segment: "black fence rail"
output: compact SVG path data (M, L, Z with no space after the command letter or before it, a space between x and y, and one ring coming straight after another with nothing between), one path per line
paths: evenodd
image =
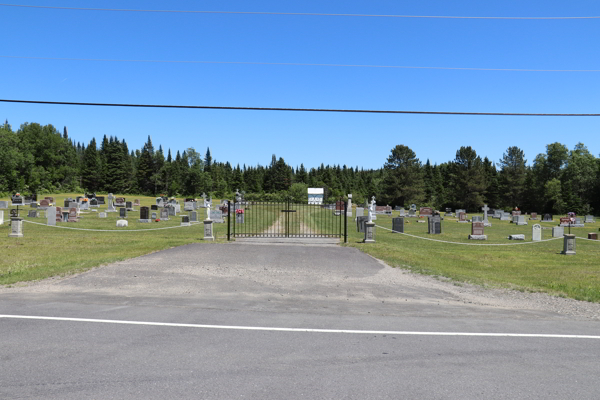
M227 208L228 240L233 237L312 238L337 237L342 238L347 242L347 203L341 200L333 204L324 205L297 203L291 201L277 202L244 201L240 202L228 202Z

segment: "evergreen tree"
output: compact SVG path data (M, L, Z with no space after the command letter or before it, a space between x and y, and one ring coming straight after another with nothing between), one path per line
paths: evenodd
M93 137L84 153L82 164L82 170L81 175L83 188L87 191L95 192L100 190L100 160L95 139Z
M385 175L383 179L382 196L382 201L393 206L397 205L406 206L412 203L421 203L425 197L422 173L421 164L415 153L409 147L402 145L398 145L391 150L391 154L384 166ZM368 196L376 195L370 191L375 189L368 188L369 190ZM368 182L368 185L373 185L374 181Z

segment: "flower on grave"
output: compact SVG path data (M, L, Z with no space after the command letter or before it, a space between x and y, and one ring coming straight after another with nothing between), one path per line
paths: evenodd
M18 197L20 196L20 193L16 193L15 196Z
M244 210L242 209L237 209L236 212L236 214L244 214Z
M158 218L154 221L156 222L160 222L160 219Z

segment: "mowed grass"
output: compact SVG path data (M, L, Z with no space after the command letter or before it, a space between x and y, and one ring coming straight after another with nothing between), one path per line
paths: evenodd
M353 218L348 218L348 246L356 247L394 267L406 268L419 273L444 276L459 282L466 282L488 286L545 292L587 301L600 302L600 241L577 240L577 255L562 256L563 238L546 242L506 246L464 245L436 242L393 233L378 227L376 233L376 244L361 244L364 234L356 232L356 224ZM24 238L9 238L9 211L5 210L5 223L0 227L0 284L6 285L80 272L105 264L191 243L213 243L203 241L203 223L194 224L190 227L180 227L181 216L171 217L170 221L147 224L138 223L139 211L128 213L129 228L116 228L117 213L109 213L107 219L100 219L95 212L84 212L79 223L57 223L62 227L102 230L101 232L66 229L45 226L46 218L26 218L30 206L20 207L24 219L42 224L24 223ZM427 223L418 223L416 218L405 218L405 232L422 238L474 244L468 238L472 225L457 223L453 217L443 220L443 233L439 235L427 235ZM525 234L527 243L531 242L532 221L526 226L517 226L506 221L491 219L493 226L484 230L489 240L477 244L516 244L506 238L511 234ZM247 232L265 230L281 217L281 209L255 206L245 214ZM330 230L332 210L321 210L303 216L303 223L317 233ZM580 228L572 228L571 232L582 238L587 238L587 232L598 232L599 222ZM227 240L227 224L214 224L214 233L219 243ZM124 196L130 201L139 198L143 207L155 204L154 197ZM391 217L379 215L376 224L391 229ZM66 197L76 198L77 193L55 196L56 204L61 205ZM537 222L544 227L549 228L558 224L557 216L554 223ZM198 209L198 221L205 220L205 209ZM544 229L543 239L551 239L551 230ZM334 225L343 218L334 217ZM173 229L153 230L168 227Z
M600 241L576 240L577 255L569 256L560 254L563 248L563 239L532 243L532 225L538 223L543 227L550 228L558 224L558 218L553 224L529 220L529 225L521 226L491 218L492 227L485 227L486 241L475 241L467 239L471 231L471 223L458 223L454 218L446 218L442 221L443 233L439 235L428 235L426 223L418 223L416 218L405 218L405 233L421 237L452 242L490 244L516 244L509 246L465 245L435 242L391 232L376 226L376 242L371 244L360 243L365 235L356 231L356 223L349 219L349 233L348 244L384 261L390 265L425 274L447 277L460 282L467 282L486 286L511 288L519 290L538 291L593 302L600 302ZM598 232L600 223L596 222L583 228L571 228L571 232L579 238L587 238L587 232ZM391 217L377 215L376 225L392 229ZM507 240L510 234L525 234L526 243ZM552 239L551 229L543 229L543 240Z
M128 212L129 228L115 228L119 213L108 213L106 219L100 219L97 212L83 212L79 223L56 223L59 227L104 230L100 232L68 229L46 226L46 218L27 218L27 212L33 209L28 206L20 207L20 216L26 220L43 224L23 223L24 238L9 238L9 210L4 210L5 222L0 229L0 284L8 285L18 282L36 280L80 272L104 264L139 256L160 250L192 243L203 242L204 226L203 222L187 227L180 227L182 216L171 217L169 221L146 223L139 223L139 207L135 206L136 212ZM227 224L213 223L214 235L219 242L226 241ZM155 198L136 196L123 196L129 201L140 198L141 206L150 206L155 203ZM75 198L78 194L64 194L54 197L57 205L62 205L65 198L70 197ZM198 222L206 219L206 209L198 209ZM183 215L189 213L183 211L183 199L179 199ZM150 230L150 229L173 227L172 229ZM107 209L105 205L100 207L99 212ZM148 231L135 231L142 229Z

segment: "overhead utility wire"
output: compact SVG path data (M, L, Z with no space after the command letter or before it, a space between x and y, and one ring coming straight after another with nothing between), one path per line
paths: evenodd
M266 62L238 61L205 61L183 60L157 60L123 59L109 59L75 58L43 57L17 56L12 56L0 55L0 58L21 59L68 61L86 61L109 62L157 63L212 64L269 65L292 66L311 66L334 67L371 68L410 69L456 70L481 71L531 72L600 72L600 69L534 69L512 68L490 68L468 67L445 67L411 66L380 65L350 64L305 63Z
M179 13L202 14L234 14L257 15L276 15L299 16L327 16L350 17L367 17L390 18L418 18L441 19L489 19L512 20L558 20L581 19L600 19L600 16L581 16L559 17L523 17L471 16L436 16L414 15L397 15L375 14L354 14L332 13L304 13L282 12L272 12L230 11L208 11L186 10L160 10L138 9L119 9L97 8L65 7L28 5L4 4L0 4L0 6L29 8L67 10L92 11L132 12L159 13Z
M390 110L339 109L290 108L276 107L247 107L225 106L204 106L182 105L161 105L139 104L107 103L67 102L1 99L0 102L54 105L102 106L111 107L161 108L184 109L201 109L224 110L266 111L289 111L312 112L329 112L352 113L402 114L452 115L503 116L528 116L551 117L598 117L600 114L579 114L557 113L503 113L481 112L460 112L438 111L412 111Z

